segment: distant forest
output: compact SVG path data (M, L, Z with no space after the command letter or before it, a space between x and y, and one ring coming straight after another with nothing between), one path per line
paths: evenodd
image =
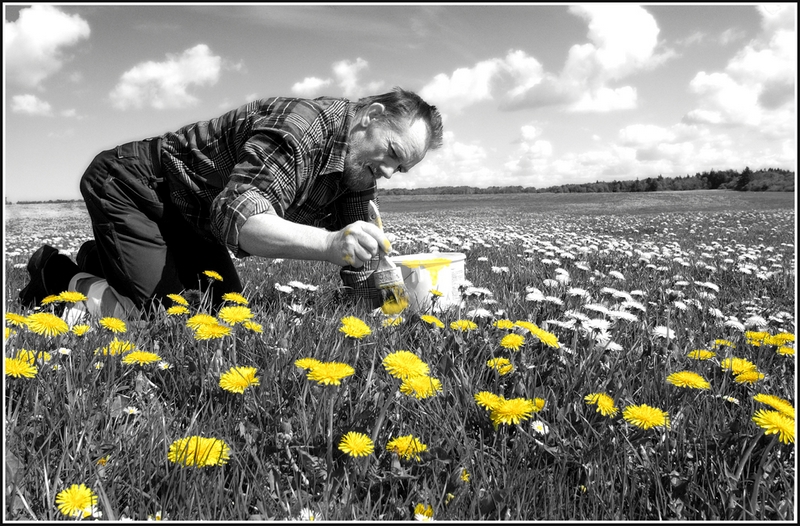
M434 187L414 189L381 189L381 195L425 195L448 194L493 194L516 193L588 193L611 192L641 192L722 189L741 191L760 191L793 192L795 184L795 172L777 168L770 168L754 171L747 167L741 171L729 170L702 172L682 177L649 177L645 179L618 181L608 181L578 184L570 184L540 188L516 186L493 186L486 188L477 188L466 186Z
M682 177L649 177L644 179L576 184L570 184L540 188L516 186L493 186L486 188L478 188L465 186L432 187L413 189L381 189L381 195L429 195L452 194L495 194L518 193L589 193L612 192L642 192L723 189L739 191L776 192L794 192L795 184L795 172L777 168L770 168L753 171L748 167L740 172L729 170L702 172ZM17 204L24 204L46 202L50 203L73 202L77 200L51 200L47 201L18 201Z

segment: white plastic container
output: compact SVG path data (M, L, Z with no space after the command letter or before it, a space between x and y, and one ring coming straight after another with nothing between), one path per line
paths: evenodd
M458 288L465 278L465 253L448 252L446 253L423 253L389 257L401 270L410 301L409 308L419 313L445 310L458 304L461 298ZM433 291L441 292L441 296L436 295Z

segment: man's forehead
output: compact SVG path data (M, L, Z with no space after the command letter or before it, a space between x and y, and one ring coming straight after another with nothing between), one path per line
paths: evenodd
M402 126L398 135L399 143L399 148L403 149L403 154L409 157L409 161L417 162L424 157L427 147L427 127L422 119L418 119L408 125Z

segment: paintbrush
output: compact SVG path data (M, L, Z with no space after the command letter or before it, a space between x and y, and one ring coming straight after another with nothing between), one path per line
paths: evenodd
M383 249L379 249L379 263L372 275L376 287L380 294L381 309L385 315L397 315L409 306L409 298L405 286L402 274L396 264L387 258ZM374 201L369 200L369 222L384 230L377 205Z

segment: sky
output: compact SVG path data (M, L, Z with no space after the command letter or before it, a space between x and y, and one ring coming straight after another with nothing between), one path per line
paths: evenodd
M442 148L430 152L412 171L379 182L379 188L420 188L434 186L518 186L542 188L556 185L692 175L708 170L778 168L797 170L796 110L797 16L795 4L476 4L255 4L135 5L93 4L4 4L4 124L3 179L5 202L80 198L78 181L95 154L120 144L162 134L191 123L213 118L256 98L337 96L354 100L399 86L416 92L442 112L445 133Z

